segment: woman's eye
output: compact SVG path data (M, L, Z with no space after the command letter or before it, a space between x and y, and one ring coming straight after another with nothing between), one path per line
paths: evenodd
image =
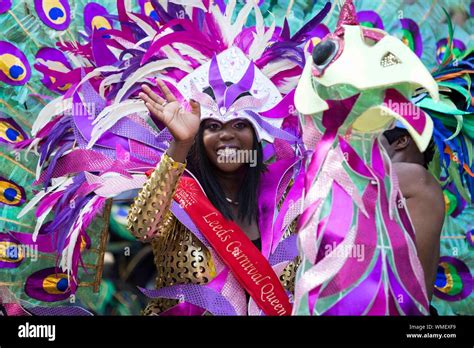
M206 125L206 129L213 130L213 131L218 130L220 129L220 125L217 123L209 123Z
M239 129L243 129L247 127L247 124L244 122L238 122L234 124L234 128Z

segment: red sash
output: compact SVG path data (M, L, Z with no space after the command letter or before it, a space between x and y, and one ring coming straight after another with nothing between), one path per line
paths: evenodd
M250 295L267 316L276 316L291 315L292 307L285 291L273 269L265 258L236 223L225 219L222 215L212 204L205 195L198 183L191 177L181 177L174 198L186 212L197 227L236 277L240 284Z

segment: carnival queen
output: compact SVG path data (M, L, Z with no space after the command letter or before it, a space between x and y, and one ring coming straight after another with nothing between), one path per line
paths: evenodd
M244 315L248 314L291 315L290 297L293 291L297 257L295 244L292 259L270 265L271 250L262 251L262 239L260 214L270 206L262 204L262 176L268 174L263 158L263 140L270 144L278 136L292 140L291 135L279 129L283 119L261 117L255 110L269 110L283 100L277 89L238 48L233 47L223 52L182 80L176 87L189 103L180 102L162 80L157 81L163 97L153 92L148 85L143 85L140 95L155 122L163 124L173 136L173 141L135 200L129 215L129 229L140 240L152 243L158 274L156 281L157 290L143 290L152 299L144 311L144 315L201 315L207 313L222 315ZM253 151L258 154L256 164L221 160L231 151ZM278 241L274 241L275 247L291 235L295 224L291 224ZM281 202L271 205L271 216L276 215ZM228 69L230 61L238 62L232 70ZM232 245L239 248L228 251ZM249 264L254 268L249 273Z

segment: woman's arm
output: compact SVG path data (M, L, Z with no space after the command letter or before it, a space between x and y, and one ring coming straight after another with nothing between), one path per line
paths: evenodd
M149 178L136 198L131 208L128 218L128 228L135 237L143 241L149 241L157 236L165 234L171 228L173 217L170 211L170 205L179 180L185 168L185 159L194 142L200 123L200 108L198 103L190 100L191 111L186 111L163 82L158 80L158 85L166 99L155 94L147 85L143 85L140 97L145 103L154 122L162 122L169 130L174 138L167 152L162 157L155 170Z
M179 180L185 168L185 164L175 161L165 153L162 157L154 172L151 175L135 199L128 216L128 227L131 233L138 239L145 242L150 241L157 236L164 235L171 228L173 217L170 208L171 202Z

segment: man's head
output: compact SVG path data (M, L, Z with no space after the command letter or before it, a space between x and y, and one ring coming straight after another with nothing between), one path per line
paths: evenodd
M395 127L395 128L385 131L381 137L380 140L392 161L393 162L402 162L417 163L426 167L433 158L434 152L434 144L432 140L426 150L422 153L418 148L407 130L403 128Z

